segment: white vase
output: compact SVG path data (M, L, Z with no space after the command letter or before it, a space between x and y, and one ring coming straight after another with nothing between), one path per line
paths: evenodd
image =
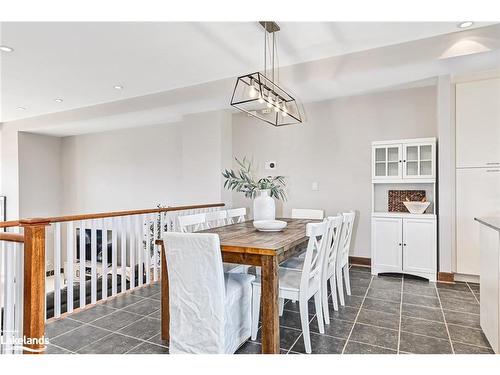
M270 197L270 190L258 190L258 196L254 199L253 206L253 216L255 221L262 220L275 220L275 203L274 199Z

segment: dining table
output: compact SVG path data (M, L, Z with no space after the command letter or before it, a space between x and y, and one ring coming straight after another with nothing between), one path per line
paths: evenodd
M261 267L261 292L262 322L261 335L262 353L269 354L280 354L279 307L279 264L289 258L295 256L303 250L307 244L306 227L307 223L318 221L314 220L285 218L280 220L287 221L287 226L282 231L272 232L259 231L253 227L253 221L249 221L218 227L197 232L198 233L214 233L219 235L222 258L224 262ZM169 341L169 304L168 271L162 240L158 241L162 248L161 263L161 336L164 341Z

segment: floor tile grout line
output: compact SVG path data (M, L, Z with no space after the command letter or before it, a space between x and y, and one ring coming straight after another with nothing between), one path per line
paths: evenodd
M131 338L159 346L168 348L168 346L148 341L149 340L158 335L158 332L149 339L144 339L132 336L133 335L126 334L119 331L115 331L97 326L93 325L90 323L88 323L89 326L107 331L108 332L118 334L126 337ZM129 326L137 322L134 322L130 324L120 328L120 330Z
M445 327L448 335L448 339L452 350L452 354L455 354L455 352L453 344L447 323L446 318L442 305L438 290L436 285L436 290L438 297L439 303L441 308L441 312L443 316Z
M470 313L472 312L467 312L456 310L449 309L441 307L434 307L430 306L420 305L404 302L405 305L408 305L422 307L428 308L436 310L443 310L452 312L468 314L473 315L478 315L480 314Z
M51 346L58 347L56 348L63 349L65 351L67 351L71 353L72 354L77 354L76 352L65 348L61 346L54 344L50 343L47 345Z
M462 341L457 340L453 340L454 343L456 343L470 346L478 348L486 349L493 350L491 349L493 348L480 345L473 344Z
M89 346L99 342L104 339L112 335L115 332L110 332L106 335L105 335L99 339L96 340L80 348L75 352L78 354L83 354L85 353L80 353L81 350Z
M370 280L369 284L365 293L365 295L361 304L359 308L352 326L350 331L343 348L341 354L344 354L346 348L350 338L354 329L359 315L362 307L366 299L366 297L367 295L373 280L373 275Z
M474 298L479 305L480 303L472 289L469 284L470 283L466 283L469 289L474 297Z
M350 342L358 343L361 344L375 347L388 350L395 351L395 349L386 347L383 346L370 343L363 342L358 340L350 340Z
M403 290L404 288L404 278L402 279L401 288L400 304L399 322L398 336L397 349L397 354L399 354L400 350L401 333L402 317Z

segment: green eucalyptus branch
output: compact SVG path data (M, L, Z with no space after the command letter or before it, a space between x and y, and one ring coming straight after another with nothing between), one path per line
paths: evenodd
M221 173L225 179L224 186L227 189L243 193L248 198L255 198L259 190L270 190L270 196L283 201L287 199L285 189L286 185L284 176L270 176L256 180L255 179L252 174L252 163L245 156L242 161L235 157L235 160L239 167L239 171L229 170L225 170Z

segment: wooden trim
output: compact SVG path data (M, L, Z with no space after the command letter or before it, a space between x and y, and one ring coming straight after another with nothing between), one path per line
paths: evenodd
M23 327L23 333L25 337L33 339L38 339L38 343L34 344L29 344L28 347L35 350L43 347L40 340L44 337L45 331L45 230L46 222L27 221L23 224L25 240L24 253L24 296ZM26 350L25 353L31 353Z
M55 217L47 218L51 223L73 221L87 220L94 219L106 218L135 215L155 213L187 210L207 208L223 207L226 205L223 203L218 203L214 204L192 205L149 209L122 211L100 213L75 215Z
M363 257L361 257L349 256L349 263L352 265L357 265L371 267L371 258Z
M438 276L437 278L438 282L444 282L453 283L455 282L454 277L454 273L442 272L438 272Z
M0 232L0 241L14 242L19 243L24 243L24 236L23 234L19 234L11 233Z
M13 220L15 221L6 221L0 222L0 228L16 227L19 226L19 221L17 220Z
M8 221L0 223L0 228L21 226L25 223L35 223L44 222L51 223L86 220L126 216L155 213L187 210L207 208L224 207L225 203L215 203L213 204L191 205L160 208L146 209L137 210L119 211L101 213L87 214L74 215L44 218L22 219L18 221Z

